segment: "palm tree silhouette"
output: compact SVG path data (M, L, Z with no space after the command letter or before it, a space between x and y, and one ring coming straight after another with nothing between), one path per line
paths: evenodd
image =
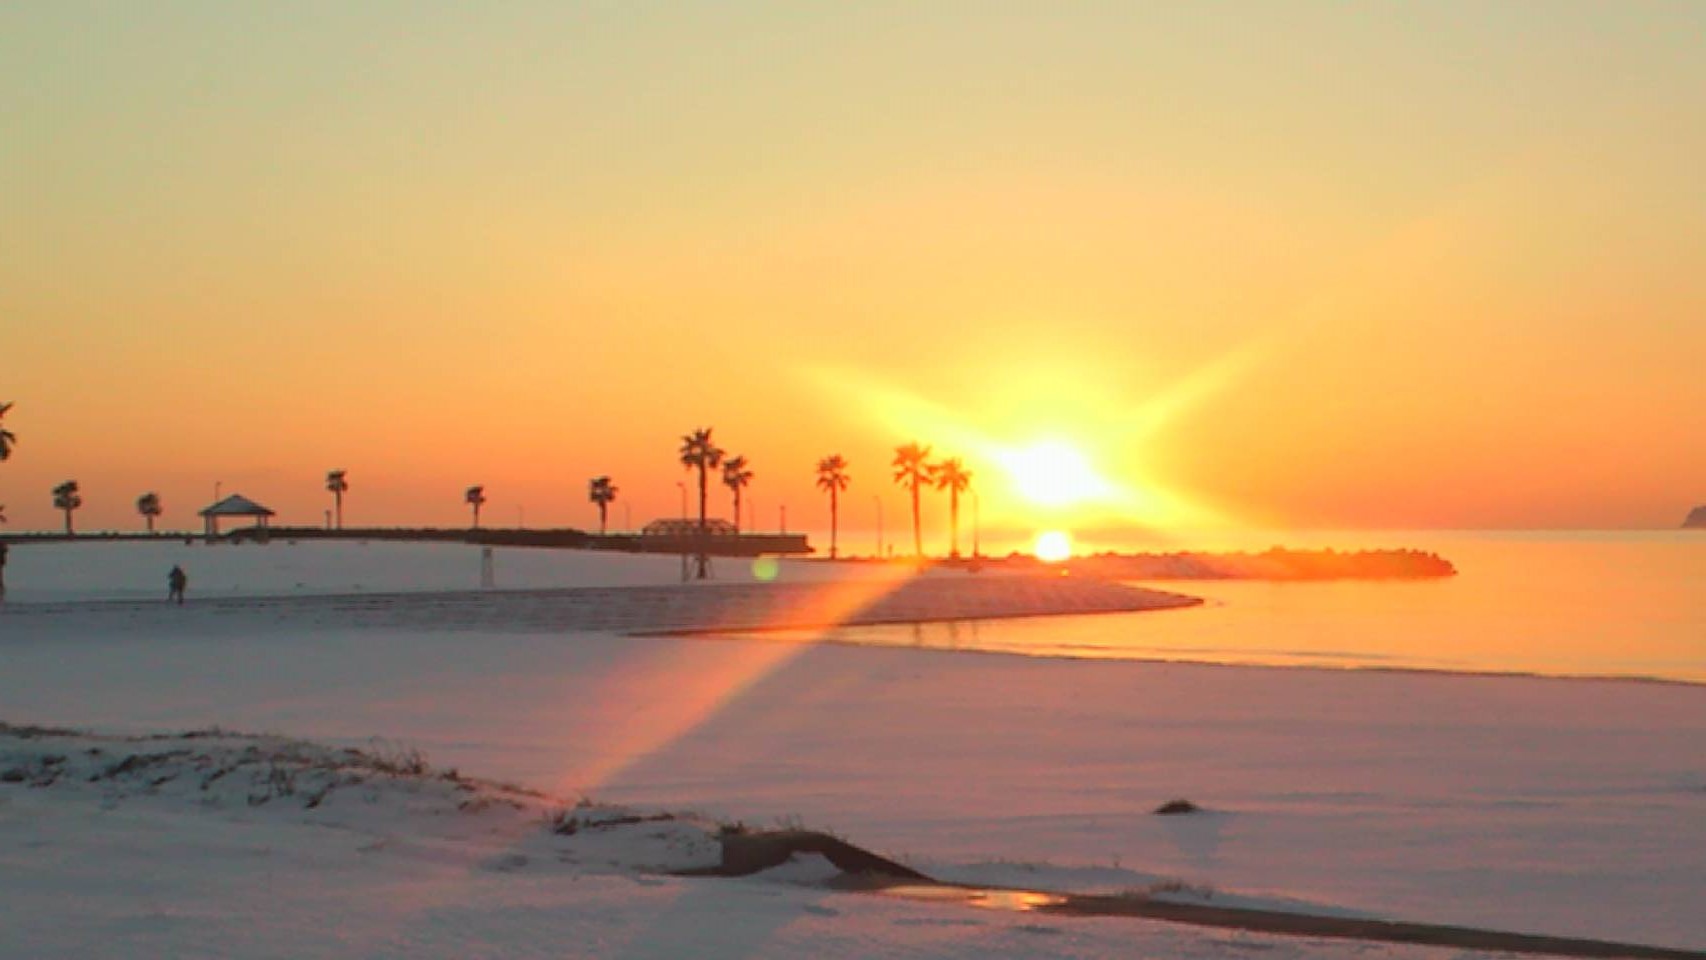
M837 556L838 518L838 503L839 493L847 488L851 478L846 474L847 462L841 455L835 454L820 460L817 465L817 474L816 485L829 493L831 512L831 537L830 558L834 560Z
M743 456L735 456L723 462L723 483L733 491L734 523L737 534L741 528L741 515L742 491L750 482L754 475L752 471L747 469L747 459Z
M700 428L692 433L683 436L679 453L681 464L688 469L698 469L699 517L698 531L700 542L700 550L697 557L697 579L706 579L709 575L709 563L705 542L708 536L706 517L707 501L707 472L720 466L724 453L712 440L712 428Z
M483 486L476 485L468 488L465 492L465 502L472 507L472 527L478 530L480 523L480 511L483 504L487 502Z
M154 533L154 521L163 511L161 500L157 493L151 491L143 494L136 501L137 512L145 518L147 532L150 534Z
M589 482L588 493L589 501L597 505L600 517L600 536L605 535L607 527L607 513L608 505L616 499L620 489L613 485L611 477L605 475L592 478Z
M932 482L935 468L928 460L931 450L929 446L921 447L914 442L897 448L892 465L895 471L894 482L910 489L916 558L922 556L919 488Z
M334 495L335 509L335 525L337 529L342 529L342 496L349 489L346 477L346 471L342 469L328 471L326 478L326 489Z
M964 469L961 460L957 457L948 459L937 465L934 480L937 489L947 489L950 495L951 539L950 557L959 558L957 533L959 495L969 488L972 477L972 473Z
M0 424L0 462L10 458L12 449L16 443L16 436L10 431L4 428L3 424ZM5 415L13 406L12 402L0 403L0 421L3 421Z
M80 508L83 502L78 489L78 483L74 480L68 480L53 488L53 502L56 509L62 510L65 514L65 527L67 535L74 534L72 514L76 509Z

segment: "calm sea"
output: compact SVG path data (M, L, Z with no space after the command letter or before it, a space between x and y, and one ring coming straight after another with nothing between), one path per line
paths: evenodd
M1357 531L1259 534L1191 540L1191 549L1262 549L1274 545L1347 549L1409 547L1437 552L1456 564L1458 576L1438 580L1295 583L1160 581L1142 584L1197 596L1207 601L1202 607L1154 613L838 630L831 638L851 642L1010 652L1044 656L1181 660L1278 665L1655 678L1706 684L1706 531L1640 532L1528 532ZM1176 549L1146 540L1136 550Z

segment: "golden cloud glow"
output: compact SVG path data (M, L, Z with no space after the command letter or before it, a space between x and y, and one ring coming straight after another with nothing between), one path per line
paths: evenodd
M1031 526L1040 522L1070 526L1115 525L1179 529L1225 525L1229 518L1196 496L1173 488L1156 478L1145 461L1156 434L1202 400L1232 387L1260 352L1248 346L1213 361L1140 399L1098 385L1114 380L1091 364L1074 364L1079 389L1061 390L1066 374L1052 375L1015 363L1012 369L986 365L982 375L1002 388L980 404L947 404L863 372L843 369L807 371L810 383L857 410L868 428L872 421L893 444L916 441L932 448L933 457L961 456L974 474L973 489L980 493L984 519L993 524Z
M1019 495L1032 503L1047 507L1066 507L1089 501L1107 500L1114 492L1114 486L1096 471L1077 448L1063 441L1045 440L1023 447L996 452L996 459L1007 472L1013 487Z

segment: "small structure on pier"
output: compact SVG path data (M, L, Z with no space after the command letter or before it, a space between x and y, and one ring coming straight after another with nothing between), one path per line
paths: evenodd
M233 494L199 511L199 515L204 519L204 534L210 542L219 536L219 519L226 517L240 517L254 519L257 527L262 531L266 530L275 512L240 494Z

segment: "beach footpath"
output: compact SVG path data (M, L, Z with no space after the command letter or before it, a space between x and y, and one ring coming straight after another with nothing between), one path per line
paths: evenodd
M1001 575L997 576L923 576L900 579L856 579L809 582L758 582L522 590L395 593L208 599L180 609L149 601L66 602L19 605L8 610L8 626L20 630L109 621L131 627L170 624L176 628L225 627L245 621L324 627L550 632L600 631L627 634L684 634L1131 612L1189 607L1202 602L1194 597L1089 578L1053 575Z

